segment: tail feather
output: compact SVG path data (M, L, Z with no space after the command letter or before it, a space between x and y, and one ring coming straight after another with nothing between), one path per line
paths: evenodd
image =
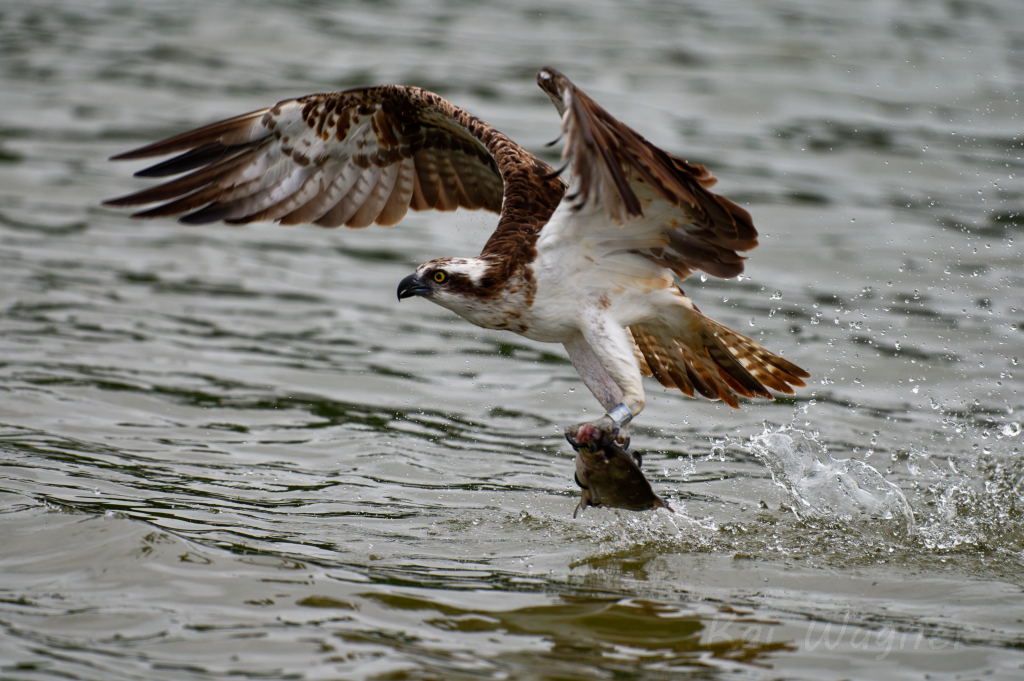
M720 345L740 363L745 370L751 374L753 378L769 388L787 394L794 394L793 387L804 387L806 383L802 379L811 377L808 372L789 361L764 349L756 342L704 316L703 320L706 331L713 335Z
M773 399L770 390L793 395L793 387L803 387L810 374L794 364L766 350L754 341L692 310L686 309L685 332L662 324L645 323L629 327L645 375L654 376L664 387L677 389L692 398L695 392L710 399L720 399L735 408L739 407L739 397L751 398L758 396Z
M721 377L714 364L704 357L696 353L689 352L684 346L679 345L680 355L687 374L696 391L704 397L712 400L722 399L738 409L738 401L737 397Z
M662 347L657 339L641 325L629 326L636 348L645 361L641 363L641 371L647 376L654 376L665 388L678 389L690 397L694 396L693 386L685 377L685 371L681 376L674 363L669 357L668 352Z
M633 325L630 330L637 347L645 359L649 371L645 375L652 375L665 387L678 389L691 398L697 393L709 399L721 399L738 409L738 398L732 386L712 359L704 350L692 347L676 338L666 327L647 325ZM748 392L739 385L741 394Z
M771 398L771 394L766 390L764 385L755 378L733 354L730 350L719 341L715 332L706 330L701 336L706 351L711 359L715 363L725 379L737 393L748 398L756 396Z
M627 327L626 332L633 344L634 355L638 362L641 372L645 376L652 376L653 373L649 366L636 338L632 334L632 330Z

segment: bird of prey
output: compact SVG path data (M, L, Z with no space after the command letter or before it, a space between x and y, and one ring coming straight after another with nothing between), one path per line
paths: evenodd
M714 277L731 278L743 272L745 259L736 253L756 248L757 234L748 211L709 190L717 181L707 170L664 152L607 112L554 68L543 68L537 82L559 111L569 180L495 129L435 94L416 87L389 85L305 96L206 126L114 157L115 161L180 154L135 174L147 178L187 174L149 189L104 202L112 206L157 205L132 215L140 219L177 215L186 224L268 222L355 228L396 225L409 210L485 209L500 214L497 226L478 257L444 257L425 263L398 284L398 298L423 297L484 328L507 330L537 341L561 343L581 378L607 413L593 424L607 432L622 429L645 408L644 374L666 387L739 406L739 396L772 398L771 390L791 395L809 373L701 313L677 283L698 269Z

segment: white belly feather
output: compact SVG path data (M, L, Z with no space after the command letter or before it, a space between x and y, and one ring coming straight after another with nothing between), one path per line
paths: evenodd
M542 231L537 243L538 255L532 266L537 292L529 314L527 337L540 341L566 343L581 331L581 315L601 315L613 320L620 328L659 317L665 307L691 306L688 300L678 293L671 271L629 250L663 245L662 223L653 216L642 221L651 227L638 229L635 220L622 227L609 218L600 207L578 211L563 202Z

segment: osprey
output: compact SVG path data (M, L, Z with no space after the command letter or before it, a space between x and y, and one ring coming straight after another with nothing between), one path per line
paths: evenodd
M398 298L423 297L486 329L505 329L537 341L562 343L579 375L607 413L593 425L608 432L623 427L645 407L642 375L654 376L663 386L739 406L738 397L773 397L768 389L791 395L809 373L702 314L677 283L696 270L724 279L742 273L745 259L736 253L753 249L759 242L748 211L708 190L717 180L705 169L664 152L604 110L555 69L544 68L537 80L562 117L563 161L571 167L571 181L479 119L433 93L414 87L390 85L301 97L204 127L111 158L129 160L185 152L135 174L142 177L184 176L152 188L104 202L115 207L159 203L131 217L146 218L180 215L183 224L271 222L357 228L397 225L409 210L487 209L501 216L478 258L440 258L424 264L398 284Z

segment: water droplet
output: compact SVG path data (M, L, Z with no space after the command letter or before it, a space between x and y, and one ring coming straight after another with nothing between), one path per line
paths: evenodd
M896 350L900 350L901 348L901 343L898 341L896 341L895 344L895 348Z
M700 276L701 283L702 282L706 282L708 278L706 274L702 273Z
M755 326L755 318L753 317L751 317L748 323L748 325L752 327Z
M776 290L770 297L772 300L776 300L780 299L784 296L783 295L781 291Z

